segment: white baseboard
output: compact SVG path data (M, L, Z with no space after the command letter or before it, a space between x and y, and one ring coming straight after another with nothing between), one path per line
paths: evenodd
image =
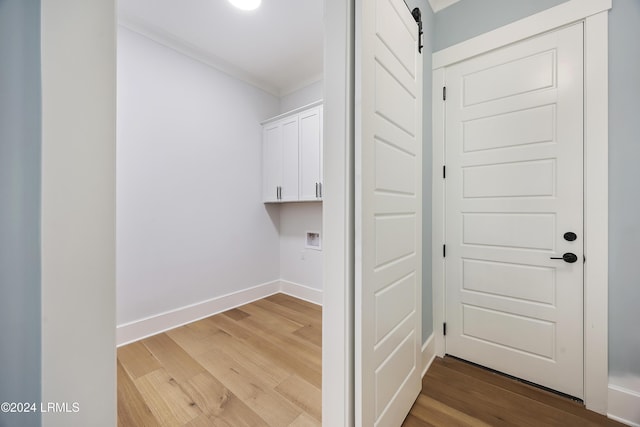
M609 384L608 391L608 403L607 416L612 419L631 426L640 427L640 393L636 391L630 390L613 384Z
M117 346L121 346L207 317L280 292L280 280L275 280L246 289L187 306L118 326L116 330L116 340Z
M116 326L116 342L119 347L168 330L211 316L252 302L280 292L318 305L322 305L322 291L291 282L277 280L211 299L128 323Z
M422 376L423 378L432 363L436 356L435 351L435 340L433 332L423 345L422 348Z
M295 283L287 281L281 280L280 283L280 292L311 303L318 305L322 305L323 295L322 291L320 290Z

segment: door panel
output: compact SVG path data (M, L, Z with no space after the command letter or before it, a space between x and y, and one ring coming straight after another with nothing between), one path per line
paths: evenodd
M555 131L555 109L553 105L546 105L539 107L532 107L517 111L483 117L463 122L463 152L468 153L473 151L488 150L498 148L512 147L530 144L554 142ZM494 129L503 129L503 132L497 133Z
M447 98L445 106L446 208L446 352L577 397L583 396L583 263L583 72L582 23L491 52L446 68ZM569 263L557 258L568 252L574 253L580 262ZM571 243L563 239L563 233L573 231L579 238Z
M355 190L356 198L356 249L356 316L355 320L356 342L356 426L399 426L404 420L421 389L421 306L421 249L422 67L422 59L418 51L418 26L402 0L365 0L357 3L360 18L358 31L359 49L356 64L357 73L356 104Z
M555 215L544 213L503 213L462 213L462 219L463 229L461 243L465 245L488 246L496 246L514 249L553 250L555 240Z
M555 82L555 67L556 51L551 48L547 51L535 52L528 56L521 56L512 61L503 61L495 63L484 69L477 69L462 76L462 84L464 88L462 95L462 105L466 107L477 104L552 87Z
M479 293L495 295L547 304L554 304L555 298L555 270L548 267L540 267L482 260L462 259L462 289Z

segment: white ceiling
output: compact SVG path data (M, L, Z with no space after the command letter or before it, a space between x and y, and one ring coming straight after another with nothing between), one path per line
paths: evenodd
M279 96L284 95L322 78L323 66L323 0L264 0L257 10L248 12L237 9L226 0L119 0L119 23L123 26L138 32Z

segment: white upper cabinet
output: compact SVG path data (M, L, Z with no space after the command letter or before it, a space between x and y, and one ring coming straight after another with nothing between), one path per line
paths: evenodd
M283 158L282 153L283 142L282 139L282 127L279 121L263 126L263 198L265 202L272 202L279 201L280 195L280 185L282 181Z
M293 116L282 120L282 157L283 161L282 170L282 178L280 192L280 201L295 201L298 199L299 187L298 177L299 165L298 143L299 139L299 121L297 116Z
M264 202L279 202L318 201L322 199L322 105L313 105L277 117L263 123L263 196Z
M306 111L299 113L299 200L320 200L322 195L322 106L318 106Z

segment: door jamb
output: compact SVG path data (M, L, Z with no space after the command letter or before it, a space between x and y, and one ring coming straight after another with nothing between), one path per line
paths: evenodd
M354 299L354 161L353 111L354 107L354 1L324 0L324 71L323 172L325 193L323 197L324 260L323 273L322 365L322 419L324 425L347 426L354 425L354 329L353 325Z
M445 355L445 344L443 332L438 326L445 322L445 288L444 259L441 255L445 240L444 181L440 172L444 163L444 105L439 95L445 83L445 67L480 54L577 22L584 22L584 251L587 261L584 265L584 401L588 409L603 414L607 414L608 398L608 349L608 328L608 11L612 6L612 0L572 0L440 51L433 54L433 169L432 208L432 278L434 331L436 354L441 357Z

